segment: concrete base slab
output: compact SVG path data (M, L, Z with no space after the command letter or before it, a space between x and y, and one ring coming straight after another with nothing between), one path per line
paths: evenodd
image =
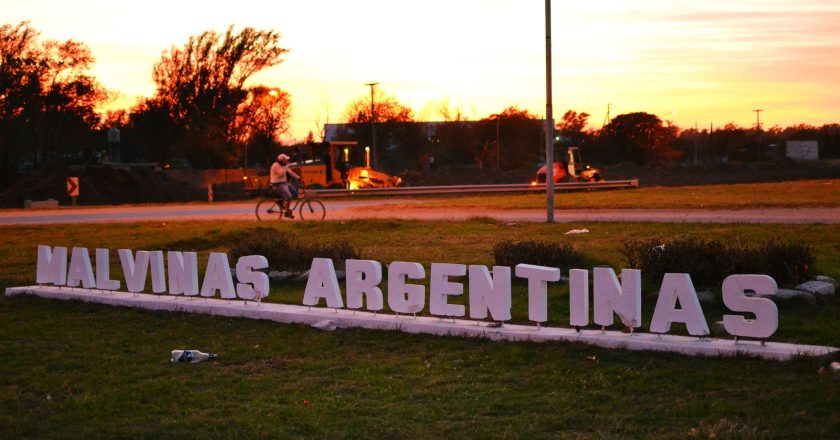
M445 336L475 337L506 341L562 341L582 343L605 348L670 352L695 356L728 356L743 355L781 361L800 356L823 356L840 350L835 347L768 342L763 344L758 341L741 341L643 333L630 334L617 331L585 330L577 331L573 329L506 324L500 327L489 327L487 322L456 319L444 319L426 316L420 317L338 309L329 309L286 304L262 303L195 297L127 293L49 286L7 287L6 295L34 295L42 298L85 301L109 305L176 312L197 313L220 316L270 320L282 323L312 325L325 320L333 321L337 328L359 328Z

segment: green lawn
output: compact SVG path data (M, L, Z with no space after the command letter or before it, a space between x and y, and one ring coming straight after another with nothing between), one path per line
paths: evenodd
M608 209L625 208L662 209L676 208L683 209L739 209L773 207L799 208L808 207L840 207L840 179L828 180L811 180L741 184L670 187L642 187L630 190L588 191L556 191L554 206L558 209ZM436 198L434 203L422 205L428 207L488 208L488 202L494 209L545 209L545 193L524 195L492 195Z
M711 359L604 349L561 343L510 343L357 330L323 332L307 327L248 320L170 313L158 313L88 304L2 296L0 308L0 437L102 437L433 438L461 436L519 438L644 437L730 437L827 438L840 431L840 379L817 371L832 359L800 359L784 363L743 358ZM278 233L293 234L306 241L328 243L347 239L364 257L381 261L443 262L493 264L492 248L498 241L536 239L574 242L596 263L622 267L619 249L625 239L687 235L756 241L780 236L810 244L817 257L816 271L840 279L840 225L728 225L613 223L561 224L509 224L479 218L465 222L359 221L271 225ZM223 251L258 225L248 222L171 222L134 224L0 227L0 287L34 284L36 244L139 249L197 250L204 259L211 250ZM831 298L815 307L800 302L780 303L780 328L773 340L840 346L840 301ZM219 361L194 365L170 365L168 351L185 346L219 353ZM558 286L550 291L550 325L566 325L566 289ZM272 285L271 301L301 303L303 284ZM514 312L518 320L525 316L524 286L514 287ZM721 318L722 306L705 308L709 324ZM564 237L565 230L588 227L590 234ZM645 296L646 330L653 299Z

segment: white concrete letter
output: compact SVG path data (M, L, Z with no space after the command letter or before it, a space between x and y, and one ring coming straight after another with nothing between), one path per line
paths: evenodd
M153 293L159 294L166 292L166 283L164 265L164 258L163 251L150 251L150 269L152 289Z
M438 316L454 316L461 317L465 315L465 309L464 305L448 303L448 296L459 296L463 294L463 284L449 281L449 277L464 276L467 272L466 266L462 264L436 263L432 263L430 275L430 291L429 296L430 314Z
M53 248L43 245L39 245L37 253L36 278L37 284L45 284L50 283L59 286L66 284L67 270L67 247L57 247Z
M528 279L529 305L528 303L529 315L529 320L537 322L545 322L547 319L547 296L548 282L555 282L559 280L561 274L560 269L534 265L524 264L518 264L515 269L515 273L517 277Z
M223 253L212 252L209 256L204 278L202 284L200 295L203 297L214 297L217 289L220 293L220 296L225 299L232 299L236 298L236 294L233 283L232 276L228 259L227 254Z
M269 293L269 279L267 274L257 270L268 268L268 262L265 256L257 255L251 255L249 256L243 256L238 259L236 266L236 273L237 279L236 292L238 297L243 299L250 300L267 297Z
M96 281L94 276L88 249L80 247L73 247L67 275L67 286L76 287L81 283L82 287L88 289L96 288Z
M102 290L106 290L110 291L119 290L121 284L119 280L114 280L110 279L110 266L109 249L99 248L95 250L96 268L96 288Z
M570 325L578 327L588 326L589 322L589 271L580 269L571 269L569 275Z
M383 307L383 294L379 286L382 280L382 266L378 261L368 260L358 260L350 259L345 261L346 271L346 299L347 307L351 309L359 309L363 307L365 296L367 299L367 310L374 311L380 311Z
M709 334L709 329L690 277L688 274L667 273L664 276L649 330L654 333L667 333L672 323L676 322L685 324L690 335L703 336ZM675 308L678 300L682 309Z
M194 252L185 252L169 251L167 254L167 259L169 286L169 293L173 295L178 295L183 294L189 296L199 295L197 260L197 254Z
M425 306L425 286L421 285L406 283L406 278L417 279L423 279L425 276L425 271L422 265L418 263L408 262L392 262L388 267L388 305L390 309L397 313L416 313L422 311Z
M335 308L343 308L343 302L337 278L332 260L327 258L314 258L311 265L303 300L303 304L309 306L317 306L321 298L325 299L328 307Z
M594 271L594 323L603 326L613 325L614 315L618 315L623 325L634 328L640 327L642 322L641 301L641 271L632 269L622 269L620 285L612 268L595 267Z
M129 292L140 292L144 290L146 281L149 259L149 251L137 251L133 258L131 250L127 249L119 249L118 252L126 283L126 287Z
M730 275L724 281L722 287L723 302L731 311L751 313L755 315L755 319L747 319L740 315L724 315L722 321L727 332L735 336L758 338L767 338L774 334L778 327L778 309L775 303L770 299L757 297L747 297L744 292L752 291L760 295L775 295L778 289L777 285L774 279L766 275Z
M469 265L469 316L473 319L485 319L489 312L492 319L496 321L507 321L511 319L511 268L506 266L494 266L492 278L486 266L480 265Z

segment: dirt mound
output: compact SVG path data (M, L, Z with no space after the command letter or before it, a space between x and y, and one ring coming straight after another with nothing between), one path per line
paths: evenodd
M198 200L206 200L207 192L173 180L162 172L143 168L124 169L101 166L79 167L66 167L55 165L47 165L25 177L16 184L0 195L0 207L9 208L21 208L25 200L44 200L50 198L57 200L63 205L71 204L66 191L66 182L68 177L73 176L78 177L80 193L76 202L81 205L180 202Z

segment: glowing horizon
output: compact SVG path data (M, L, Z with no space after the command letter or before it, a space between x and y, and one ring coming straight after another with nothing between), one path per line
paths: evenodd
M89 46L97 60L91 73L107 88L122 95L107 108L130 108L139 96L153 96L152 67L164 51L206 30L224 30L230 25L274 29L282 34L281 46L291 49L282 64L253 76L251 83L283 88L292 95L291 132L283 140L303 139L310 130L318 134L318 123L341 122L349 102L368 95L367 82L378 81L382 90L412 108L419 119L436 121L435 106L445 100L472 119L480 119L514 104L542 117L544 113L544 2L501 0L427 1L421 4L375 0L349 2L267 2L242 0L233 7L223 1L183 2L148 1L133 7L103 0L74 2L5 0L0 5L4 25L28 20L44 39L75 39ZM631 3L615 0L586 4L558 1L552 2L554 110L556 120L568 109L590 113L590 126L601 127L609 103L611 116L636 111L663 115L682 128L720 126L731 122L748 128L755 123L754 109L761 109L762 126L840 123L840 29L840 4L830 1L755 0L690 2L686 1L642 0Z

